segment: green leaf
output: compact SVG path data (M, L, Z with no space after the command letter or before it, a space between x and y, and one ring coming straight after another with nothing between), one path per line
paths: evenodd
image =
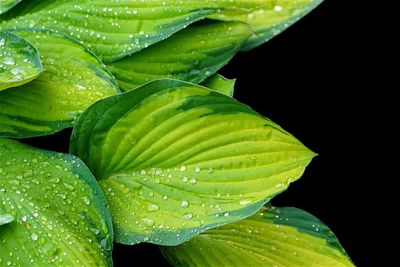
M72 0L64 1L60 0L52 1L47 0L38 7L31 5L31 13L22 7L22 16L9 20L0 25L4 29L34 27L55 30L68 34L82 41L96 53L105 62L111 62L138 51L166 38L190 24L218 10L212 7L205 1L158 0L148 1L116 0L98 0L92 1Z
M337 239L330 229L315 217L304 211L294 208L271 208L264 208L251 217L236 223L230 224L204 232L188 242L176 247L162 247L161 249L164 255L173 266L308 266L354 266Z
M165 245L174 245L184 242L202 231L252 215L271 197L287 188L290 182L299 178L314 154L292 136L275 124L232 98L200 86L176 80L163 79L151 82L132 91L97 102L86 110L79 119L72 133L70 151L84 161L92 171L106 195L114 221L117 242L132 244L145 241Z
M10 10L11 9L20 2L23 0L0 0L0 14L2 14Z
M218 91L221 93L232 97L234 93L234 88L236 80L237 79L228 79L218 74L214 74L214 75L205 80L201 85L208 88Z
M227 63L239 50L242 44L253 34L247 24L236 22L214 22L214 23L203 25L193 25L177 33L166 40L123 59L107 65L118 81L120 88L125 91L135 88L149 81L160 78L173 78L190 82L198 83L213 74Z
M34 46L24 39L9 32L4 31L0 31L0 91L12 87L19 86L32 80L38 76L43 70L43 69L38 52Z
M12 216L14 220L0 227L1 244L0 255L0 265L11 266L112 266L111 252L113 237L111 219L104 196L94 178L84 164L75 156L40 150L9 139L0 138L0 211ZM0 222L8 217L0 214Z
M28 30L15 32L37 47L42 57L43 64L46 70L36 79L22 86L0 92L0 136L21 137L26 137L50 134L74 125L77 116L90 105L100 99L117 93L118 89L113 77L94 55L86 48L72 39L63 35L45 31L32 31Z
M245 10L236 10L232 9L222 10L222 12L211 15L210 18L227 21L240 21L248 23L254 31L255 34L243 45L242 50L245 51L252 49L266 42L299 20L322 2L324 0L265 0L259 1L259 5L253 10L249 12Z

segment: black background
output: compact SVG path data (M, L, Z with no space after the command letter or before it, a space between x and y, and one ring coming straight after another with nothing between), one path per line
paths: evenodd
M380 261L379 266L385 266L385 258L380 256L381 244L373 241L380 236L379 229L385 226L380 225L380 200L376 193L381 185L379 181L386 178L376 165L380 157L384 157L384 152L378 148L386 137L380 134L384 124L378 114L381 109L381 97L385 89L384 64L382 60L398 57L398 44L393 42L380 48L377 43L383 42L366 22L354 16L355 12L362 13L361 8L351 9L349 1L326 0L323 4L302 20L271 41L249 52L238 54L220 73L230 78L237 78L235 98L277 123L301 140L306 145L319 154L308 167L304 176L287 190L272 201L275 206L293 206L307 210L322 220L334 231L352 259L357 266L374 266L375 259ZM168 266L155 246L144 244L133 247L114 245L114 266L131 266L138 262L145 262L149 266ZM37 146L58 151L68 151L69 129L47 138L34 138L26 141ZM372 92L366 88L371 86L375 88Z

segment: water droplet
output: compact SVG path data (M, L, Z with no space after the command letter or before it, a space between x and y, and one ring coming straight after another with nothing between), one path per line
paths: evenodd
M159 206L158 206L154 204L149 204L147 207L147 211L152 212L159 210Z
M194 216L190 213L185 213L183 216L184 219L189 220Z
M182 165L184 166L181 166L179 170L182 172L186 171L187 170L186 166Z
M180 206L186 208L189 206L189 202L184 200L185 201L181 201Z
M241 205L246 205L252 202L251 200L242 200L238 203Z
M194 170L197 174L198 173L202 170L198 167L195 167Z
M31 234L31 238L33 241L37 241L38 239L38 235L34 233Z

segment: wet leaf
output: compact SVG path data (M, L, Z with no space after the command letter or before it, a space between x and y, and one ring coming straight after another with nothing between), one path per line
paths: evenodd
M175 80L164 79L152 82L129 92L97 102L86 110L79 119L72 135L70 149L72 153L78 156L89 166L106 195L114 221L117 242L128 244L147 242L166 245L175 245L183 242L203 231L226 223L240 220L253 214L271 197L287 188L289 183L299 178L312 158L315 155L296 139L278 126L232 98L200 86Z
M0 24L0 28L7 29L22 29L28 27L32 27L56 30L83 41L90 48L105 62L111 62L138 51L166 38L190 24L218 10L203 1L158 0L148 1L116 0L97 0L93 1L71 0L66 1L60 0L53 1L45 0L29 4L13 14L15 18Z
M28 40L37 47L42 57L42 61L46 70L36 79L24 85L0 92L0 136L19 137L25 137L45 135L73 126L78 115L94 102L105 97L118 93L118 88L112 76L92 53L76 41L61 34L45 31L28 30L15 32L20 36Z
M241 50L246 51L254 48L266 42L296 22L301 18L307 14L313 9L320 4L324 0L260 0L258 5L254 5L254 9L249 11L245 9L239 10L230 9L222 10L222 12L211 15L210 18L227 21L240 21L248 23L254 32L253 36L249 38L243 46Z
M161 248L164 255L173 266L292 266L344 266L354 266L337 239L330 229L314 216L302 210L294 208L278 208L270 207L261 209L258 213L244 220L207 231L179 246Z
M4 31L0 31L0 91L12 87L18 86L28 82L34 79L44 70L40 60L39 53L33 45L26 40L12 33Z
M76 157L69 155L41 150L4 138L0 138L0 234L1 238L0 261L0 266L81 266L112 266L111 254L113 235L110 213L106 208L105 198L94 178L84 164Z
M253 34L247 24L236 22L216 22L204 25L193 25L177 33L166 40L116 62L107 65L116 78L122 90L125 91L135 88L149 81L160 78L173 78L195 83L198 83L210 76L229 62L234 55L238 52L242 44Z

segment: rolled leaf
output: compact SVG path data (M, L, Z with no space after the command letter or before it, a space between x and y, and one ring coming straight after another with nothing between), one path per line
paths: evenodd
M16 33L29 41L38 48L46 71L33 81L24 85L0 92L0 136L19 137L29 137L50 134L69 127L73 126L77 116L91 104L99 99L118 93L118 88L112 76L95 56L85 47L74 40L64 35L47 31L32 30L27 31L17 31Z
M299 20L322 2L324 0L262 0L253 10L247 11L244 9L239 10L227 9L215 14L210 15L210 18L227 21L240 21L248 23L254 32L254 35L246 41L241 50L246 51L254 48L266 42Z
M12 87L18 86L28 82L35 78L44 70L40 60L39 53L33 45L26 40L12 33L4 31L0 31L0 91Z
M208 88L212 89L224 94L232 97L234 92L234 88L236 79L228 79L218 74L214 74L214 75L205 80L201 85Z
M162 247L161 250L170 263L174 266L300 266L354 266L337 239L330 229L314 216L302 210L294 208L276 208L271 207L261 209L258 213L244 220L207 231L179 246L173 247Z
M203 231L230 222L236 221L254 214L269 198L286 189L289 183L299 178L314 154L292 136L275 124L232 98L200 86L176 80L163 79L151 82L132 91L97 102L86 110L79 119L72 134L70 150L87 164L94 174L106 195L114 221L117 242L128 244L147 242L165 245L175 245L183 242Z
M125 58L107 65L116 78L121 89L125 91L135 88L151 80L162 78L173 78L190 82L198 83L210 76L229 62L234 55L238 52L242 44L253 34L247 24L236 22L216 22L211 24L201 25L193 25L177 33L166 40Z
M1 241L0 260L0 266L112 266L111 254L113 234L110 214L106 208L106 204L104 196L91 173L84 164L74 156L40 150L5 138L0 138L0 213L0 232Z
M20 2L23 0L0 0L0 14L2 14L10 10L11 9Z

